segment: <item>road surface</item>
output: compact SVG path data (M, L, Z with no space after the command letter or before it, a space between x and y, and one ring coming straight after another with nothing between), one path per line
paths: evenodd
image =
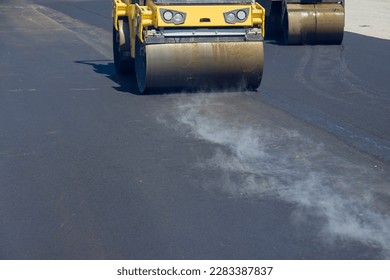
M0 259L390 259L390 121L389 79L390 65L390 41L346 32L342 46L282 46L270 41L265 45L265 72L262 84L257 92L209 92L138 95L134 77L123 78L115 75L111 51L111 1L5 1L0 4Z

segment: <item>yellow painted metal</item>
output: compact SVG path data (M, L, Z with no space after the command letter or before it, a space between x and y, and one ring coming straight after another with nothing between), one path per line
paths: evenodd
M112 11L113 23L117 31L118 31L118 18L121 17L127 16L127 8L128 6L124 1L120 0L113 0L112 5Z
M147 6L141 6L137 4L135 4L135 16L137 19L136 24L137 22L137 34L141 42L144 42L143 30L144 30L149 26L157 26L156 21L156 14L152 12L151 4ZM153 5L153 1L148 1L151 2Z
M224 16L224 13L234 10L239 9L245 9L251 6L249 5L220 5L212 7L206 6L165 6L161 8L182 12L186 14L186 18L185 22L180 26L185 27L207 27L211 26L215 27L238 26L252 26L252 14L249 14L248 18L243 22L239 22L232 24L226 23ZM158 26L163 27L172 27L176 25L173 23L165 23L161 17L161 13L157 11ZM205 23L200 20L204 18L211 20ZM157 9L160 10L160 8Z
M240 26L245 27L261 26L263 36L264 36L265 26L265 10L260 4L255 3L244 5L240 4L222 5L214 5L210 4L200 5L156 5L152 0L146 0L145 6L141 6L137 4L133 4L128 0L113 0L113 15L114 25L118 31L117 21L119 17L128 16L130 24L137 25L137 35L143 43L143 30L149 26L152 26L156 28L162 27L174 27L178 28L189 27L238 27ZM176 25L173 23L166 23L161 17L160 8L178 11L186 13L186 21L182 24ZM248 18L243 22L237 22L233 24L230 24L225 21L224 13L239 9L246 9L247 7L250 11ZM205 17L211 21L204 22L200 21Z

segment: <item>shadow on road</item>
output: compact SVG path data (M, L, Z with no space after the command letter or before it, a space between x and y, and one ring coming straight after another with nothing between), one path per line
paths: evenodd
M140 95L134 73L130 73L126 76L122 75L118 75L115 71L115 67L113 61L109 60L79 60L74 63L81 64L91 66L96 73L103 75L108 78L114 82L119 85L112 87L116 90L120 92L133 94L136 95Z
M115 70L114 62L111 60L79 60L74 63L86 65L93 67L94 72L103 75L113 81L119 85L112 87L116 90L120 92L133 94L136 95L147 95L176 94L180 94L187 93L185 94L200 93L227 92L236 92L249 91L240 85L234 87L217 87L214 85L202 85L198 87L192 88L179 88L175 87L169 88L148 90L147 92L142 94L138 89L135 73L131 72L126 75L118 75ZM256 90L252 91L256 93Z

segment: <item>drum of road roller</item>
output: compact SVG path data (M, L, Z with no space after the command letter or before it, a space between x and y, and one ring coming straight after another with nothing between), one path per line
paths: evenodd
M304 43L315 44L321 43L326 44L341 44L343 39L345 15L343 5L336 3L326 3L324 4L287 4L286 11L283 17L283 26L285 42L289 44L300 44Z
M263 41L223 42L170 43L164 44L143 44L138 39L136 47L135 67L138 86L141 93L153 90L165 90L182 88L191 89L206 89L213 88L240 89L244 88L253 90L259 87L262 78L264 57Z

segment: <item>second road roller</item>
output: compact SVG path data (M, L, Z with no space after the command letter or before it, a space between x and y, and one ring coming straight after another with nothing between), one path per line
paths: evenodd
M343 39L345 16L345 0L257 0L266 10L267 35L276 38L280 38L287 44L341 44Z
M119 74L133 72L134 70L140 94L153 90L169 90L181 88L218 88L245 88L251 90L257 89L261 82L263 71L264 55L263 40L265 28L265 9L258 3L253 0L113 0L112 14L113 18L113 47L115 67Z

